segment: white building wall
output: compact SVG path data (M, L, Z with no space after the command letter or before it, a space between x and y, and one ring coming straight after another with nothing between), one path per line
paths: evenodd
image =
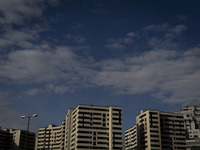
M53 149L78 150L93 149L98 150L102 149L107 150L116 150L122 149L122 118L121 107L112 106L102 107L104 106L83 105L79 105L74 109L69 109L66 118L65 122L60 126L55 126L49 125L48 127L39 129L39 132L37 148L38 150L49 149Z
M187 136L186 145L187 143L187 150L198 149L200 149L200 106L194 105L190 106L186 106L181 109L180 114L181 112L184 116L185 123Z

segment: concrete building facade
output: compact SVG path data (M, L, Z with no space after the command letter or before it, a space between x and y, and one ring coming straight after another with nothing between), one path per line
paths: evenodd
M140 114L136 117L137 131L137 150L172 150L181 150L186 149L186 139L185 134L186 136L185 129L183 115L179 113L174 113L162 112L154 110L141 110ZM127 150L132 149L129 147L133 145L127 145L125 144L125 149ZM130 142L130 139L125 139L125 143L128 143L129 140ZM131 129L128 129L126 131L127 134Z
M64 120L61 126L52 125L48 125L48 127L41 128L40 127L38 136L37 141L37 149L40 150L48 149L49 150L64 150L64 146L65 132L65 122Z
M1 149L12 150L25 150L25 148L26 146L26 150L34 150L35 148L35 133L31 132L23 131L25 130L9 129L0 129L0 147ZM27 141L26 139L27 136Z
M161 150L159 149L166 150L173 149L179 150L186 149L186 145L185 130L183 115L178 113L173 113L161 112L154 110L141 110L141 114L136 117L136 121L138 125L139 139L138 145L139 149L143 150L152 149L156 149Z
M3 149L7 150L12 149L14 143L13 142L13 136L9 131L9 129L1 129L0 127L0 148Z
M40 128L39 131L38 141L37 148L39 150L46 149L50 149L53 147L48 147L53 144L53 139L48 137L53 137L53 132L52 131L56 131L57 128L59 128L56 134L59 137L57 146L56 148L54 144L54 149L77 150L93 149L94 150L117 150L122 149L122 116L121 107L111 106L105 107L101 106L85 105L79 105L74 109L69 109L66 118L65 122L62 126L62 131L60 126L49 126L45 129L46 128ZM51 132L48 131L49 136L43 131L47 130L51 130ZM48 145L48 146L44 146L46 141L49 141ZM62 133L62 137L58 132ZM58 138L54 136L56 140ZM60 144L62 140L63 144Z
M134 126L125 131L125 150L137 150L138 148L138 142L137 138L138 136L138 132L137 125L134 125Z
M181 109L180 114L181 112L184 116L185 123L186 129L186 140L187 150L199 150L200 148L200 106L194 105L190 106L186 106Z
M72 123L71 144L71 150L80 149L96 149L113 150L122 149L122 119L121 108L112 106L106 107L92 106L80 105L73 111L72 119Z

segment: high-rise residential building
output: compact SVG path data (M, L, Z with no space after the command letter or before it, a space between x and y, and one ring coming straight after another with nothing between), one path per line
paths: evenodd
M40 127L38 136L37 141L37 149L40 150L46 149L51 150L64 150L64 146L65 132L65 122L64 120L61 126L52 125L48 125L48 127L41 128Z
M34 150L35 148L35 133L29 132L23 130L11 129L0 129L0 148L3 149L21 150L25 150L25 146L26 148L26 150Z
M65 140L64 149L66 150L70 150L71 142L72 127L72 115L75 113L73 111L75 110L71 108L67 110L69 111L68 112L66 116L66 120L65 133Z
M160 149L164 150L175 149L179 150L186 149L185 132L184 122L183 115L178 113L158 112L160 111L152 110L141 110L141 114L136 117L136 121L138 125L139 137L139 149Z
M136 117L137 131L137 150L172 150L170 149L177 150L181 150L186 149L186 144L185 129L183 115L179 113L174 113L162 112L154 110L141 110L141 113ZM126 150L128 150L129 146L127 144ZM129 129L125 131L127 132L132 129ZM125 143L129 143L126 140Z
M71 144L71 150L80 149L96 149L113 150L122 149L122 120L121 107L116 107L112 106L106 107L94 106L80 105L73 111L72 116L72 123Z
M65 126L62 131L58 131L63 133L61 137L58 133L55 134L62 138L57 141L61 141L64 143L61 148L61 144L57 144L58 147L55 148L55 144L53 149L57 149L74 150L83 150L87 149L100 150L117 150L122 149L122 116L121 107L112 106L102 107L104 106L83 105L79 105L74 109L69 109L66 118L65 123L62 124ZM53 132L48 132L49 136L47 136L46 129L53 131L61 126L52 127L54 126L49 126L46 128L40 128L39 131L38 141L37 148L38 150L51 149L50 145L54 144L52 138L49 139L52 135ZM49 141L49 144L45 144L44 141ZM54 136L54 139L57 139L57 137ZM59 143L61 142L56 142Z
M186 140L187 150L199 150L200 148L200 106L194 105L190 106L186 106L181 109L180 114L181 112L184 116L185 123L186 129Z
M138 146L137 148L138 144L137 137L138 137L137 133L138 133L137 129L137 125L134 125L134 126L125 131L125 150L137 150Z
M14 150L34 150L35 146L35 133L31 132L28 132L24 130L20 130L10 129L10 133L14 134L13 135L13 139L15 147Z
M1 129L0 127L0 148L3 149L7 150L12 149L14 143L12 142L13 140L13 136L9 131L9 129Z

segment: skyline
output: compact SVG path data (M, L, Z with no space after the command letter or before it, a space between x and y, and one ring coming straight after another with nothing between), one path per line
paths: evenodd
M20 0L16 2L15 0L1 0L0 5L0 98L0 126L7 128L15 128L26 129L26 121L22 120L19 116L26 115L38 114L38 118L31 119L31 123L30 130L36 131L38 129L49 124L55 124L60 125L65 116L68 108L74 108L79 104L107 106L111 105L118 106L122 106L123 131L131 126L135 124L135 116L138 115L141 109L154 109L162 111L176 111L183 106L193 104L200 104L200 95L199 91L200 87L200 27L198 1L194 0L190 1L183 0L182 2L169 0L160 2L152 0L148 1L113 0L105 1L87 0L83 2L79 0L67 0L63 1L55 0L36 0L32 1Z

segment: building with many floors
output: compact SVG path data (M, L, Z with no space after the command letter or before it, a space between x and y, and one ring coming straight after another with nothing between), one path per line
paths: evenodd
M125 145L125 149L128 150L132 149L131 147L133 147L133 149L141 150L148 150L152 149L157 150L171 150L169 149L177 150L181 150L186 149L186 142L184 120L183 115L179 113L174 113L162 112L154 110L141 110L140 114L136 117L136 122L137 126L135 126L127 130L126 129ZM137 141L137 144L133 142L133 141ZM133 136L133 138L132 139L129 137ZM137 138L135 137L137 134ZM137 132L134 131L137 130Z
M26 146L26 150L34 150L35 148L35 133L29 132L23 130L11 129L0 129L0 147L1 149L10 150L25 150L25 144Z
M9 129L0 129L0 148L7 150L8 149L12 149L13 146L11 145L15 144L13 142L13 136L9 131Z
M194 105L190 106L186 106L181 109L180 113L182 113L184 117L186 129L186 140L187 150L199 150L200 148L200 106Z
M117 150L122 149L122 114L121 107L112 106L102 107L104 106L83 105L79 105L74 109L69 109L67 114L66 119L61 126L53 126L51 125L45 128L40 128L37 143L37 149L40 150L48 149L49 150L53 149L78 150L92 149L97 150Z
M122 120L121 107L111 106L106 107L89 105L79 105L75 108L69 109L65 119L60 126L50 125L47 127L39 129L39 135L37 141L37 148L35 148L39 150L48 149L63 150L100 149L111 150L118 149L122 149ZM199 149L200 143L200 106L186 106L181 109L180 113L162 112L155 110L141 110L140 114L136 118L136 125L132 127L125 131L125 150L143 150L152 149L156 150L163 149L161 150L175 149L177 150L186 149L186 142L187 144L187 150L195 150ZM10 136L5 136L8 138Z
M38 134L36 149L43 150L43 149L54 150L64 150L64 146L65 132L65 121L62 121L64 122L60 125L62 126L50 125L46 126L48 127L40 128L39 131L39 136Z
M125 144L126 150L137 150L138 146L138 138L137 140L138 134L138 127L139 126L135 125L134 126L125 131Z

